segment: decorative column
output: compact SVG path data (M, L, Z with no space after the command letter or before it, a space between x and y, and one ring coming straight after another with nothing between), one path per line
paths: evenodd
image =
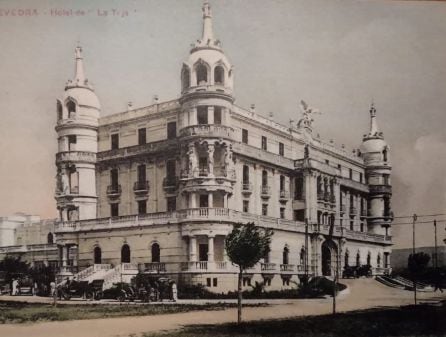
M207 147L208 157L208 161L209 175L214 176L214 158L215 144L212 144L208 143Z
M197 208L196 199L196 193L192 192L190 194L190 201L189 208Z
M211 191L208 195L208 208L213 208L213 194Z
M62 266L64 270L66 270L68 257L69 250L69 246L67 245L63 245L62 248Z
M224 193L223 198L223 206L224 208L228 208L228 193Z
M208 109L208 124L214 124L214 106L208 106L207 111Z
M188 154L189 167L188 170L189 170L188 175L190 177L195 177L198 175L197 164L197 157L195 145L192 142L190 145L189 143Z
M208 262L214 262L214 236L208 236Z
M196 262L197 260L197 254L196 250L197 246L196 237L194 236L189 236L189 261L192 262Z
M197 125L197 109L198 108L194 107L189 110L189 125Z

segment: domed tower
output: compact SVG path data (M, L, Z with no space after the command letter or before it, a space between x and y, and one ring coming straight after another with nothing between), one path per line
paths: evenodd
M96 156L98 145L97 139L98 135L98 121L100 113L100 103L91 85L85 76L81 46L75 48L75 72L73 80L67 82L62 100L57 100L57 125L55 129L58 136L58 152L56 156L57 178L55 197L61 221L78 220L96 218L96 209L97 201L95 172Z
M363 137L363 142L360 149L366 168L366 180L369 187L368 212L368 224L369 228L373 233L382 234L387 234L393 217L390 204L391 197L392 193L390 176L391 172L391 165L389 159L389 148L384 139L383 133L379 131L376 115L376 109L372 103L370 110L370 132Z
M234 165L232 158L232 145L231 141L233 130L230 125L230 115L234 99L233 94L233 69L223 51L219 40L214 37L212 25L212 16L209 2L205 1L203 5L203 29L202 38L193 44L188 58L183 64L181 72L181 79L182 89L180 101L181 109L179 116L179 135L182 144L181 181L181 192L185 199L184 207L191 208L207 207L212 208L228 208L228 198L232 193L232 186L235 180Z

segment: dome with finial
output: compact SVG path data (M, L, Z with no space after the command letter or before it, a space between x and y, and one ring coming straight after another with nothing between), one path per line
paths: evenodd
M360 152L364 159L367 164L375 164L379 162L388 162L387 154L388 154L389 147L384 139L383 132L379 131L376 114L376 109L373 102L370 109L370 130L368 134L364 135L362 144L360 148Z
M202 38L196 41L192 46L188 59L183 64L181 73L182 85L182 92L184 93L188 91L192 88L203 86L218 86L232 91L233 85L233 68L231 64L221 48L221 44L219 40L215 38L212 25L212 13L209 1L204 1L202 9L203 13L203 27Z
M93 86L89 82L85 75L83 62L82 49L79 45L75 49L75 69L74 78L66 83L64 96L63 99L63 103L66 104L69 100L73 101L76 105L94 108L100 110L101 106L98 98L94 91Z

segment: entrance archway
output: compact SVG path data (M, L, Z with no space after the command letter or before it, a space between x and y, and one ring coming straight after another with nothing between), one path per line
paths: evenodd
M334 267L336 267L336 260L337 262L336 256L337 248L336 244L333 241L327 240L322 244L321 250L322 256L321 262L322 270L322 275L327 276L332 276L334 271Z

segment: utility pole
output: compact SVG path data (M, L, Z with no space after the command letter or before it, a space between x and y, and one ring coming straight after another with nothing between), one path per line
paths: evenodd
M438 260L437 243L437 223L435 218L434 220L434 238L435 236L434 245L435 243L434 249L435 259L434 263L434 267L437 273L438 265Z
M308 218L305 218L305 249L304 264L305 282L306 284L308 281L308 276L309 278L308 271L308 253L309 255L308 248L308 226Z
M415 213L413 216L413 227L412 225L413 232L412 239L413 243L412 252L412 258L414 262L415 256L415 225L417 220L417 216ZM413 275L412 276L413 285L414 293L414 304L417 305L417 293L416 282L415 271L412 271Z

